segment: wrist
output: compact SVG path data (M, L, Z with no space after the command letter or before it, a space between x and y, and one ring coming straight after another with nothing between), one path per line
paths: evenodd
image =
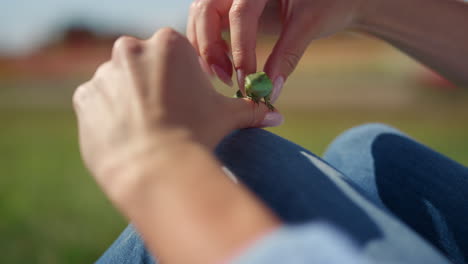
M153 136L158 139L144 140L133 144L129 147L103 162L100 165L94 172L96 178L103 189L115 204L120 207L128 201L132 200L142 190L149 180L156 180L164 174L159 171L166 163L177 164L177 158L189 149L195 147L204 148L194 140L188 134L181 131L175 131L164 136Z

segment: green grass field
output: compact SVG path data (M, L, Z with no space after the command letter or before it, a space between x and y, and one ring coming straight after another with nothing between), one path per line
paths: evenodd
M102 194L82 166L78 150L74 117L70 111L25 110L13 111L1 110L0 115L0 162L1 166L0 189L0 225L2 256L2 263L90 263L99 255L125 225L123 220L115 211Z

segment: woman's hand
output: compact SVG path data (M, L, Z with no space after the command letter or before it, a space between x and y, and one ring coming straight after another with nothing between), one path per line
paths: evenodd
M149 40L143 41L128 37L120 38L115 44L111 60L103 64L97 71L92 80L82 85L76 90L73 100L78 118L81 152L86 165L97 178L98 182L105 178L106 171L119 169L145 156L161 153L174 147L179 142L192 141L211 150L221 139L234 129L240 128L278 125L283 120L278 112L270 112L264 104L257 105L249 100L224 97L215 91L206 76L200 68L196 54L189 42L181 35L170 29L162 29Z
M271 212L242 186L232 183L221 169L221 164L213 157L212 148L233 129L246 127L276 125L282 120L278 112L270 112L264 104L258 105L247 99L227 98L215 92L200 67L195 51L185 38L171 29L162 29L146 42L124 36L115 43L112 59L99 68L92 80L78 88L73 99L78 118L81 152L86 165L109 198L137 227L150 250L166 263L218 263L233 255L253 240L277 227L280 223Z
M244 76L257 71L255 49L258 30L269 32L281 32L278 40L265 66L265 71L272 79L275 86L272 97L273 101L277 99L285 79L293 71L308 45L312 40L330 35L353 25L358 13L359 6L363 0L195 0L191 7L187 28L187 35L190 41L202 59L202 64L210 66L205 70L215 72L220 79L228 83L232 74L232 66L237 72L239 87L243 89ZM228 56L228 46L221 37L221 32L226 29L230 30L233 65Z

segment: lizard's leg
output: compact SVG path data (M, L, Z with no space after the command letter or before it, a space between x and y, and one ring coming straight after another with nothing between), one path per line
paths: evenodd
M244 98L244 97L241 91L239 89L234 96L236 98Z
M275 110L275 107L271 104L270 97L268 96L266 97L264 97L264 99L265 103L270 110L273 111Z

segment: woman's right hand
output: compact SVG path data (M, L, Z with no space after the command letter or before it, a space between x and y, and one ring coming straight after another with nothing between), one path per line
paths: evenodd
M243 91L243 82L246 75L257 71L255 49L258 31L275 32L280 32L278 40L264 67L265 72L272 78L274 85L272 100L276 100L285 80L293 71L310 42L315 39L331 35L352 26L356 20L359 8L364 0L195 0L191 6L187 29L187 36L199 55L206 72L214 73L226 83L230 85L233 68L236 70L239 86ZM230 31L233 63L228 56L228 46L221 36L222 31L227 29Z

